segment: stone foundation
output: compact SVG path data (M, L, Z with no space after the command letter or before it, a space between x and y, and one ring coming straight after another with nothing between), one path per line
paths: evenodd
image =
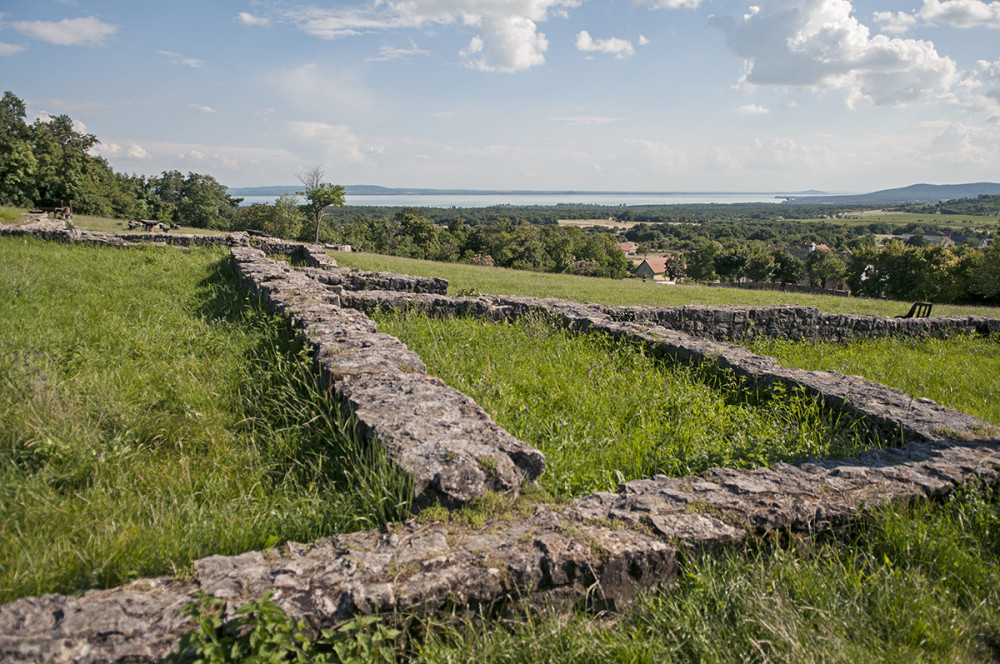
M1000 483L1000 441L996 428L976 418L855 376L785 369L769 358L718 340L766 334L793 336L795 321L810 320L800 338L839 338L851 329L874 334L949 334L959 331L996 332L1000 321L977 319L899 321L875 317L839 317L804 308L606 307L554 300L500 297L448 298L439 284L389 275L365 276L334 270L311 250L272 246L233 236L227 240L242 283L304 335L328 384L369 435L388 448L398 464L413 474L420 496L456 505L487 489L515 491L544 470L542 455L495 425L473 401L426 374L423 363L397 339L380 333L363 313L375 307L415 307L434 315L472 315L501 321L544 313L572 330L602 332L649 346L654 353L737 373L752 388L780 384L814 392L828 404L901 437L906 444L844 460L785 464L749 471L714 469L695 477L658 477L628 482L616 493L596 493L563 506L529 505L477 528L420 518L380 529L228 557L212 556L195 562L192 579L143 579L117 589L24 598L0 607L0 660L14 662L157 661L195 626L177 610L203 591L224 599L229 618L239 606L273 590L276 604L322 628L359 614L428 613L445 609L498 609L513 601L561 604L585 601L599 608L618 609L640 593L669 586L687 555L702 555L777 530L817 532L842 524L881 504L944 495L963 482ZM265 258L263 249L287 254L300 250L302 261L318 267L300 270ZM97 241L84 234L52 236L60 241ZM363 290L371 285L400 287L405 292Z

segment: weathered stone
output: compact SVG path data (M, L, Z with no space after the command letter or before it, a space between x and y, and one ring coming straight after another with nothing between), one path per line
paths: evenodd
M602 332L645 345L659 355L734 372L750 387L785 386L817 394L828 404L910 441L900 447L868 452L854 459L814 461L749 470L715 468L695 477L657 477L625 483L617 493L595 493L557 510L539 504L532 516L497 519L476 530L457 523L410 521L376 530L337 536L306 545L287 543L278 550L196 560L194 578L183 582L160 579L141 580L118 589L91 591L77 597L54 595L21 599L0 607L0 660L15 662L155 661L165 656L193 626L178 610L202 591L224 599L229 618L239 606L270 591L283 609L322 628L357 614L392 616L395 612L493 609L513 601L557 603L585 599L598 608L618 609L641 592L668 586L675 576L679 550L701 556L772 531L821 532L882 504L945 494L966 481L1000 485L1000 441L995 428L978 419L855 376L785 369L772 359L715 339L764 334L780 336L800 320L812 321L808 338L836 338L842 334L948 334L958 330L996 333L998 321L983 319L913 325L875 317L846 318L835 324L823 314L803 308L681 308L681 312L643 308L612 308L553 300L499 297L449 298L441 294L352 291L326 269L305 272L266 259L242 237L234 237L233 261L246 287L290 320L304 335L326 380L372 436L379 438L426 492L458 503L487 488L512 490L543 470L541 455L500 429L468 398L426 375L423 363L397 339L380 333L363 312L377 307L414 308L440 315L470 315L502 321L541 312L571 330ZM89 241L81 234L46 229L59 241ZM391 277L378 281L413 291L421 286ZM700 338L669 328L673 325L714 338Z
M339 286L332 287L287 265L267 259L262 250L249 247L233 247L232 254L235 267L246 287L277 312L289 316L292 325L305 336L324 380L355 419L363 433L388 449L393 460L414 478L417 503L442 502L451 505L462 504L489 491L516 492L544 472L544 455L499 427L473 400L426 373L426 365L398 339L377 332L374 324L363 313L336 306L343 294Z

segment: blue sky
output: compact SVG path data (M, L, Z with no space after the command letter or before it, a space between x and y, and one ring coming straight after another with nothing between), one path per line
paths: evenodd
M865 191L924 182L1000 181L1000 0L582 0L369 0L303 3L276 0L5 0L0 3L0 86L26 100L30 118L66 113L103 142L97 149L118 170L151 174L170 169L208 173L229 186L292 184L305 169L320 165L331 182L406 187L701 191Z

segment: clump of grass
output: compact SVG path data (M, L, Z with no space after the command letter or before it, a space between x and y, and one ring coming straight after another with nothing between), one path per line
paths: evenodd
M891 662L994 661L1000 653L1000 502L996 491L970 486L941 502L883 508L834 535L807 535L686 561L674 588L646 596L617 616L526 614L499 626L495 621L436 624L412 660L427 663L471 661L488 663L499 662L601 663L608 662L828 662L848 664Z
M652 358L640 348L602 335L575 335L560 329L543 317L502 324L459 318L431 318L415 313L382 313L375 316L381 330L397 336L419 353L430 371L475 399L507 430L546 453L549 466L539 483L554 496L580 495L599 490L615 490L619 483L660 473L676 476L701 472L713 466L750 467L814 457L851 456L872 444L867 430L824 410L816 399L799 393L746 394L739 384L712 377L699 368L667 365Z
M747 345L755 352L776 357L784 366L815 370L837 370L847 374L861 375L872 380L900 389L917 398L927 397L939 403L977 416L1000 426L1000 339L973 335L958 335L947 339L858 339L842 343L818 342L798 342L783 340L757 340Z
M310 541L326 534L376 526L408 511L408 481L379 450L354 436L352 425L324 395L311 364L285 322L268 315L242 293L225 252L146 247L124 251L0 238L0 418L5 423L0 432L0 603L25 595L113 586L137 577L185 571L191 560L212 554L233 554L290 540Z

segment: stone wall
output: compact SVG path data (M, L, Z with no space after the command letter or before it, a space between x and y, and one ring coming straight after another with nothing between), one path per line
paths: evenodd
M958 316L918 318L892 318L877 316L827 313L812 307L788 305L751 307L694 305L678 307L607 307L604 312L619 320L654 322L668 328L721 341L760 338L839 341L856 338L899 337L947 337L955 334L970 333L986 335L1000 333L1000 320L975 316Z
M379 530L336 536L308 544L288 543L275 550L196 560L190 579L144 579L116 589L26 598L0 606L0 662L155 661L170 651L194 625L177 611L203 591L224 599L228 618L243 604L273 590L276 604L322 628L359 614L391 616L400 611L494 608L519 600L556 604L586 600L598 608L618 609L642 592L669 586L688 554L709 553L776 530L819 532L857 517L858 513L889 502L944 495L963 482L1000 483L1000 440L994 427L971 416L853 376L786 369L739 346L716 341L762 333L787 334L799 318L818 321L806 338L818 338L829 325L816 310L791 311L787 308L695 308L665 309L606 307L554 300L503 297L455 298L419 292L420 284L393 276L357 280L329 268L298 269L266 258L263 252L235 239L231 253L245 286L304 335L325 378L368 433L386 445L427 496L457 503L486 488L515 490L543 470L542 456L494 425L472 401L425 374L422 362L397 339L379 333L363 312L376 307L415 307L436 315L471 315L500 320L544 313L572 330L604 332L641 344L678 361L702 363L742 375L750 386L791 385L817 393L828 403L900 434L906 444L844 460L785 464L749 471L714 469L695 477L657 477L625 483L616 493L597 493L560 506L529 503L478 528L421 517ZM887 334L942 331L877 318L859 327ZM480 454L495 455L488 466L510 464L504 479L485 473ZM347 281L356 286L401 284L408 292L348 290ZM994 333L996 320L984 322L984 332Z
M267 259L263 251L249 247L235 247L231 250L236 271L249 291L263 300L272 311L289 317L293 327L305 336L324 380L367 436L386 446L394 460L415 479L417 501L459 505L488 491L519 491L524 483L533 481L545 470L544 456L497 425L473 400L428 374L422 360L395 337L377 332L374 323L361 313L339 307L342 286L324 284L287 265Z
M928 399L916 399L901 391L858 376L846 376L838 372L808 371L782 367L772 358L756 354L741 346L692 335L653 323L654 315L634 316L635 320L623 321L619 314L624 309L556 300L505 296L485 296L465 298L378 291L344 293L341 305L367 311L377 309L416 309L431 315L445 316L460 315L497 320L512 320L520 317L541 314L551 317L565 327L574 331L601 332L645 346L656 356L736 374L749 389L768 389L779 386L818 396L828 408L844 412L893 439L918 440L942 440L957 436L965 439L997 436L1000 431L976 417L939 405ZM703 309L721 316L737 308ZM889 327L908 322L882 318ZM795 312L796 307L780 307L771 310ZM994 319L976 319L994 326L1000 322ZM645 309L646 314L672 311ZM958 322L974 317L962 317ZM877 317L852 317L870 319Z

